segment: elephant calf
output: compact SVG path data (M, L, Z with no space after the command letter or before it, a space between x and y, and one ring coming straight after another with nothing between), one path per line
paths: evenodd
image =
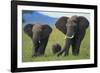
M65 56L69 54L69 49L71 45L72 47L72 54L76 56L77 55L79 54L80 48L81 43L85 35L86 31L86 29L87 29L89 25L89 21L83 16L73 16L71 17L63 17L59 18L55 25L57 29L61 31L62 33L63 31L63 35L64 33L66 37L65 40L65 44L63 48L58 54L58 56L64 53Z
M60 44L56 43L57 44L53 44L52 48L53 54L56 54L61 51L61 47Z
M45 51L46 46L48 42L48 38L49 38L51 31L52 33L52 29L49 25L45 25L33 24L28 24L24 27L24 31L32 40L33 44L32 57L36 56L34 57L39 56L43 56Z

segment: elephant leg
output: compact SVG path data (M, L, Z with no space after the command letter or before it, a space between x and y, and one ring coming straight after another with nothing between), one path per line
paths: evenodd
M72 43L72 54L75 56L79 55L80 48L81 42L81 40L79 39L75 39L77 40L73 40Z
M73 39L72 40L72 54L76 56L79 55L80 47L82 41L84 37L86 32L84 32L86 31L82 32L76 35L79 35L77 36Z
M43 56L45 51L46 46L48 42L48 36L47 38L40 40L38 51L38 56Z
M36 57L38 52L39 44L37 41L33 41L33 46L32 53L32 57L36 56L34 57Z

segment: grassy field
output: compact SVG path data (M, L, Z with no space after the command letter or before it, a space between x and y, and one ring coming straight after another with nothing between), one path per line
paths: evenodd
M63 60L74 60L85 59L89 59L90 57L90 30L88 27L84 40L82 42L80 49L80 53L79 56L73 56L71 50L72 50L70 46L70 51L69 56L64 56L66 57L62 56L58 57L54 55L53 56L52 50L52 46L53 44L58 42L61 46L63 46L65 41L64 40L65 35L57 29L55 28L53 28L53 30L50 36L49 41L46 48L45 52L45 56L41 57L33 57L32 59L32 42L30 38L23 32L23 43L22 47L23 45L22 50L22 61L25 62L29 62L44 61L48 61Z

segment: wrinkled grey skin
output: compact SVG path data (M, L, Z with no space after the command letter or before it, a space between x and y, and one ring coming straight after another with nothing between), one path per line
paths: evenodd
M32 57L36 56L34 57L39 56L43 56L45 51L46 46L48 42L48 38L49 38L51 31L52 33L52 28L50 26L46 25L33 24L29 24L24 27L24 31L32 40L33 44Z
M64 56L68 55L69 53L69 49L71 45L72 47L72 54L76 56L79 55L80 47L82 41L85 35L86 31L87 27L88 29L89 23L89 22L85 17L81 16L74 16L70 17L63 17L59 18L55 25L57 29L64 33L66 36L65 40L65 44L63 48L58 54L58 56L64 54Z

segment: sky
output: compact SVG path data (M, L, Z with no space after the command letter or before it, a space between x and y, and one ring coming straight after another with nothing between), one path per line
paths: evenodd
M23 19L25 22L24 23L25 25L30 23L37 24L45 24L53 26L52 25L54 26L56 22L59 18L63 16L70 17L74 15L80 16L84 16L85 17L89 20L90 20L90 14L88 13L82 13L76 12L78 13L74 12L56 12L50 11L52 12L48 11L49 12L45 11L29 11L29 13L26 9L26 14L23 10L24 15L23 13ZM31 12L31 13L30 14L30 12Z
M88 13L81 13L69 12L71 13L67 12L45 12L41 11L43 12L40 11L39 13L49 16L54 18L58 18L62 16L65 16L70 17L74 15L83 16L87 18L89 21L90 17L90 14Z

